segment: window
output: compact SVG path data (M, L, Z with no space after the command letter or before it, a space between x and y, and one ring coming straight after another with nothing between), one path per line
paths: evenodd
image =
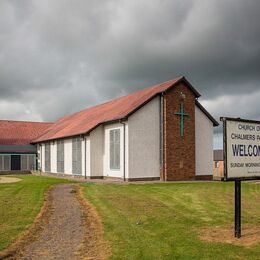
M3 157L4 156L0 155L0 171L3 171L4 164L3 161Z
M115 170L119 170L120 168L120 129L113 129L115 130L110 130L110 169Z
M81 138L74 138L72 141L72 170L73 174L80 175L82 174L82 149L81 145L82 143Z
M219 168L219 161L215 161L215 168Z
M3 161L3 167L4 165L3 170L6 171L10 171L11 169L11 156L10 155L6 155L2 158L4 158Z
M11 169L11 156L9 155L0 155L0 171L10 171Z
M35 155L31 154L23 154L25 155L21 155L21 170L35 170L35 162L36 158Z
M27 155L21 155L21 170L28 170Z
M64 141L57 141L57 172L62 172L63 174L64 170Z
M51 170L51 165L50 156L51 158L50 149L50 145L51 144L47 143L45 145L45 172L50 172Z
M29 155L27 156L28 168L30 170L35 170L36 168L36 155Z

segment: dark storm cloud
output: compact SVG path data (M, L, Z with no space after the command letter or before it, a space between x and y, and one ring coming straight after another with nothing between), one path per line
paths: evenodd
M226 0L201 1L183 0L175 1L169 0L129 1L123 0L101 1L63 0L57 1L45 0L9 1L0 1L0 118L40 120L54 120L61 116L152 84L170 79L179 75L185 75L202 95L202 102L215 117L222 115L246 117L260 119L259 105L260 91L259 81L260 77L260 32L259 21L260 1Z

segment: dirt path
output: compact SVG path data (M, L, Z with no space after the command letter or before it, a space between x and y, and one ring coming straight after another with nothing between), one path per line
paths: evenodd
M51 208L52 212L47 222L37 238L35 239L23 249L22 255L18 256L17 259L80 259L80 256L76 254L79 248L84 241L84 237L86 230L79 201L77 200L74 185L70 184L63 184L57 185L51 190L52 203Z

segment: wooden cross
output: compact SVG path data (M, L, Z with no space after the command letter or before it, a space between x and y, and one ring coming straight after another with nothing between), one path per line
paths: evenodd
M182 103L181 101L180 106L180 111L173 114L180 116L180 133L181 137L184 137L184 122L185 116L189 116L189 115L185 113L183 101Z

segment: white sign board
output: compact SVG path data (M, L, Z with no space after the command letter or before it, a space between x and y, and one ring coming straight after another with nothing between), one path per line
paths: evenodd
M260 178L260 122L247 120L228 118L223 118L224 134L224 180L244 179L256 179Z

